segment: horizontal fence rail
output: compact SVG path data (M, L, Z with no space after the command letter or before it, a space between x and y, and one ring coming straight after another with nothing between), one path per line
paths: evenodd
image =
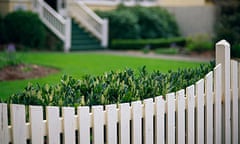
M137 101L130 103L114 104L103 106L91 106L93 107L84 106L75 108L71 107L62 107L48 106L44 108L41 106L28 106L13 104L8 105L3 103L0 104L0 144L6 144L10 142L17 144L23 144L27 143L41 144L45 143L54 144L58 144L62 143L69 144L91 144L131 144L185 144L216 144L227 143L238 144L238 122L239 84L240 80L239 76L240 70L239 63L227 57L216 56L218 65L209 73L195 84L174 93L170 93L165 96L158 96L154 98L150 98L143 101ZM218 50L217 54L229 55L227 46L225 41L220 41L216 46ZM229 72L223 69L229 67ZM229 89L227 89L226 83L229 83ZM226 95L226 91L229 91L228 95Z

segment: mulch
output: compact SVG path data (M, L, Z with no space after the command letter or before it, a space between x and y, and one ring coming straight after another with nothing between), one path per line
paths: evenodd
M15 66L7 66L0 69L0 81L5 81L20 80L34 78L38 78L46 76L50 74L56 73L60 71L59 70L55 68L45 67L46 66L41 66L33 64L19 64Z

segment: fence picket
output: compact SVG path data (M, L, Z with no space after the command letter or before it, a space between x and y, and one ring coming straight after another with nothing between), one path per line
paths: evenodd
M196 143L199 144L204 144L204 80L203 79L199 80L196 84Z
M107 144L117 144L117 122L118 116L117 118L118 114L117 116L116 104L111 104L113 105L107 105L106 108L107 115L106 119L107 117L107 122L106 126L107 132L106 130L107 134Z
M185 124L185 90L181 90L176 93L177 107L177 122L176 126L177 130L177 143L180 144L185 144L185 129L186 131Z
M46 110L48 111L46 111L47 117L47 121L48 121L47 125L48 129L48 143L51 144L60 144L60 127L59 112L59 108L57 107L52 106L48 106Z
M26 129L25 124L26 120L25 115L25 106L23 105L12 104L11 107L11 118L12 126L13 142L15 144L15 143L20 144L26 144Z
M147 99L145 99L144 102L144 144L153 144L154 142L154 138L153 133L154 135L153 122L153 116L154 112L153 99L151 98Z
M142 106L141 101L134 101L136 102L132 102L132 144L142 144Z
M223 125L223 131L222 131L224 135L223 134L224 143L229 144L231 143L231 115L230 108L231 103L230 94L230 45L226 40L222 40L216 44L216 64L221 64L222 66L222 90L223 88L222 94L224 98L223 99L224 103L223 104L223 118L224 116Z
M63 107L62 109L63 115L63 119L64 135L64 144L73 144L77 143L75 141L75 121L74 116L75 112L73 107Z
M166 95L167 103L167 144L175 144L175 94L173 93L168 94Z
M206 98L206 144L212 144L213 142L213 73L211 72L207 74L205 79L206 81L205 93L206 95L205 100Z
M156 102L155 109L155 114L156 112L155 120L156 124L155 135L156 144L165 144L165 117L166 107L166 103L162 96L157 96L159 97L155 97L155 104Z
M187 106L187 143L190 144L194 144L195 142L195 118L194 114L195 104L194 87L194 85L193 85L191 86L190 86L186 88Z
M119 109L120 110L119 115L119 123L120 139L119 137L120 144L130 144L130 108L129 103L122 103L124 104L120 104Z
M214 68L214 93L215 91L214 99L215 103L214 104L214 143L217 144L221 144L222 142L222 110L222 74L221 76L222 68L220 64Z
M30 106L30 114L31 130L31 140L33 144L43 144L44 142L44 137L43 120L43 111L42 106Z
M8 144L9 142L9 138L8 123L8 117L7 104L1 103L0 104L0 143L3 144Z
M233 60L231 62L231 86L232 92L231 96L232 102L232 114L231 112L232 116L232 144L237 144L238 142L238 62Z
M240 63L238 63L238 119L240 121L240 104L239 104L240 103ZM240 138L240 132L238 131L238 138ZM240 125L240 122L238 123L238 127ZM238 140L239 140L239 139Z
M156 124L156 128L155 131L156 129L155 136L156 144L164 144L165 142L165 109L166 103L163 98L162 96L157 96L159 97L155 97L155 101L156 105L155 109L156 113L155 120Z
M78 117L79 117L78 121L79 129L78 127L79 135L79 143L82 144L90 144L90 122L89 107L87 106L83 106L85 107L78 107Z
M92 107L93 117L93 144L104 144L104 119L103 110L103 106L94 106Z

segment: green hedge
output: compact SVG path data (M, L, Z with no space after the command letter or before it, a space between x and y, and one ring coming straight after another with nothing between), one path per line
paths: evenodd
M46 84L42 86L29 84L24 91L13 95L8 101L8 103L13 103L29 105L41 105L48 106L46 105L65 106L74 106L76 107L80 105L102 105L116 103L121 103L144 99L166 94L170 92L175 92L193 84L203 77L210 71L214 68L214 64L212 63L206 64L193 69L180 69L176 72L170 71L167 73L162 73L159 71L155 71L151 73L147 71L145 66L141 68L136 72L131 69L127 69L123 71L110 72L100 76L94 76L88 75L84 76L80 81L70 76L64 75L62 78L60 83L54 86Z
M175 37L177 38L159 39L125 39L113 40L111 43L110 48L113 49L140 49L148 47L148 48L152 49L164 47L171 47L171 45L183 47L186 43L186 39L182 37Z
M200 53L209 51L213 51L214 49L214 44L210 37L209 37L206 35L197 35L195 36L194 36L187 38L186 46L186 50L190 52L196 52Z
M100 16L104 18L108 18L109 20L109 36L110 41L113 39L136 39L157 38L167 38L179 36L179 30L173 15L171 15L168 11L161 7L144 7L138 6L128 7L121 5L114 10L110 11L96 11L96 13Z

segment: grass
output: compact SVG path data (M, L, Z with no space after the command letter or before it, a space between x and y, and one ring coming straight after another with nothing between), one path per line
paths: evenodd
M0 97L5 99L11 95L11 94L19 92L23 90L25 86L27 86L28 82L35 84L39 83L41 85L45 83L54 84L60 82L61 77L63 74L67 74L79 79L83 76L87 74L94 75L99 75L103 74L112 70L122 70L128 68L137 69L145 65L146 65L148 71L159 70L163 72L166 72L171 69L173 71L179 68L195 67L201 64L200 62L191 62L181 61L167 60L146 58L142 58L127 56L119 56L107 54L103 54L91 53L88 52L84 53L51 53L47 52L37 53L30 52L28 53L19 53L16 55L22 59L20 60L26 63L37 64L45 66L55 67L60 69L60 72L56 74L52 74L46 77L42 78L24 80L8 81L4 81L0 82ZM4 64L0 62L0 68ZM0 56L4 56L1 53Z

